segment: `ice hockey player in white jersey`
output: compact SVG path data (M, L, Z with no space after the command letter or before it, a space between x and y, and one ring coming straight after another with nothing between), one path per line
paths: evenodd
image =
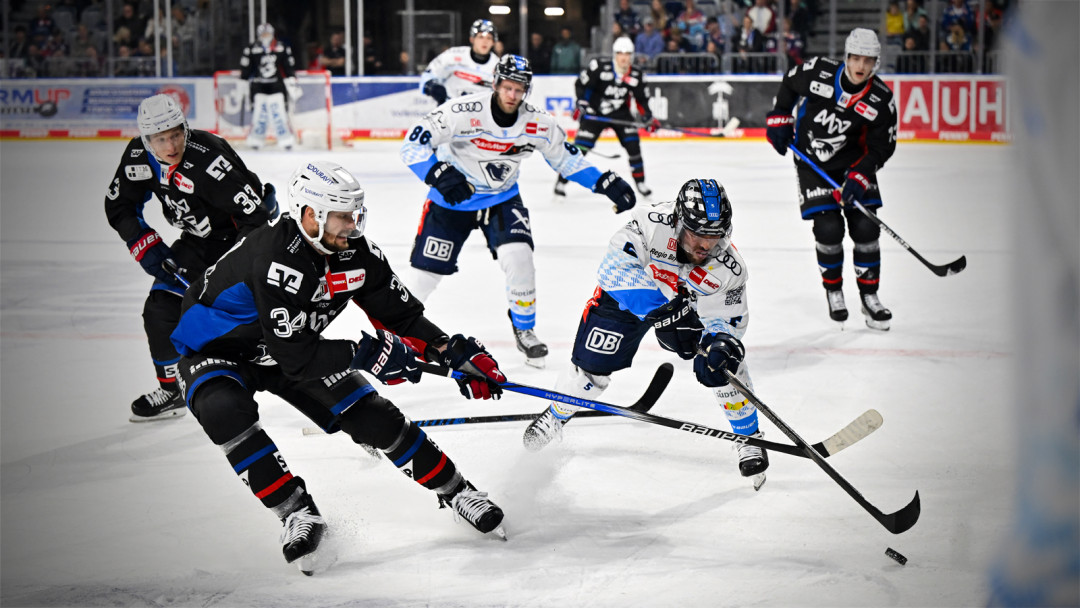
M749 321L746 287L749 272L741 255L732 244L732 206L724 188L714 179L691 179L682 186L675 201L636 208L629 223L613 235L597 273L599 285L587 303L578 328L569 367L562 373L554 389L559 392L596 401L608 386L613 372L629 368L645 334L652 328L661 347L691 361L698 381L711 389L735 433L761 437L756 407L731 387L723 370L729 370L752 388L741 342ZM524 446L536 452L561 435L563 427L579 408L554 401L524 432ZM754 479L755 490L761 486L768 463L767 451L755 446L738 444L740 473Z
M433 98L438 105L444 103L447 99L490 90L492 83L494 68L500 58L491 51L498 38L496 28L490 20L478 19L471 24L469 35L470 45L449 48L429 63L420 80L421 92Z
M588 162L576 147L570 144L553 116L525 102L533 76L526 58L506 54L496 66L492 93L486 92L452 99L435 109L409 128L400 152L404 163L430 187L410 261L414 272L406 280L412 292L424 302L443 277L457 272L457 261L462 245L473 230L482 230L493 257L497 259L506 277L506 298L518 349L526 354L528 364L542 368L548 348L535 336L536 296L532 236L528 210L524 206L517 182L521 163L536 150L556 172L592 191L609 197L619 213L633 208L637 198L629 184L612 171L602 173Z

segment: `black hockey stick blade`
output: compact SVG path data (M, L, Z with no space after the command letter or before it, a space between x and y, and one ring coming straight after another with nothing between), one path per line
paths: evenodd
M935 266L931 265L931 270L940 276L947 276L956 274L962 271L966 268L966 256L961 256L960 258L944 266Z
M639 412L648 412L655 404L668 385L673 375L673 364L664 362L656 371L650 383L640 398L627 409ZM522 414L492 415L420 420L414 422L420 427L502 422L531 421L538 417L538 413ZM591 410L575 413L574 418L606 417L615 416L610 413Z
M898 511L886 514L867 500L860 492L835 470L815 448L811 446L764 403L733 373L725 369L724 372L730 383L795 444L796 449L800 450L824 471L847 493L882 525L893 534L899 534L911 528L918 520L921 510L918 491L912 501Z

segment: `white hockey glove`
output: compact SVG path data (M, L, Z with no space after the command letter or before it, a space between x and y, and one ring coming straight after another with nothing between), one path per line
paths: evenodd
M303 91L295 77L289 77L284 81L288 97L291 103L294 103L303 96Z

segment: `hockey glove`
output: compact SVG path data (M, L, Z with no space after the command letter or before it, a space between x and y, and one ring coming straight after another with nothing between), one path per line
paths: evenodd
M587 100L578 100L572 116L573 121L580 121L584 117L589 115L593 112Z
M440 105L444 103L448 98L448 94L446 88L441 84L432 80L430 80L424 84L422 92L431 97Z
M858 171L853 170L849 170L846 175L840 195L841 203L845 206L851 205L851 200L862 201L870 184L868 178Z
M295 104L303 95L303 90L298 83L296 77L288 77L284 79L287 96L290 104Z
M785 112L775 110L767 114L767 124L766 135L768 140L782 157L786 154L787 150L794 137L794 118L789 111Z
M264 184L263 197L263 203L269 214L269 219L272 220L279 216L279 206L276 197L276 188L270 183L268 182Z
M607 196L615 205L617 214L632 209L636 202L636 196L630 185L624 180L612 171L608 171L600 176L593 189L594 192Z
M644 319L652 324L656 338L661 347L677 354L682 360L689 360L695 357L704 328L691 303L692 297L683 289L676 298L650 312Z
M438 162L429 169L424 182L435 188L449 205L456 205L470 198L476 189L467 180L464 174L448 162Z
M472 337L466 338L461 334L455 334L449 341L446 348L441 354L443 364L467 375L457 381L462 395L469 399L500 399L502 392L500 384L507 381L506 377L498 368L498 364L479 341Z
M351 367L371 374L384 384L393 385L408 381L414 383L421 381L422 373L417 364L417 353L404 343L394 333L378 329L375 338L365 333L357 346Z
M694 361L694 371L700 383L708 387L726 386L729 382L724 372L725 368L732 373L736 373L745 355L745 350L741 342L736 338L725 333L714 334L710 333L703 336L700 345L700 350Z
M171 260L172 254L171 249L165 243L159 233L153 229L149 229L135 239L128 241L127 245L132 256L142 267L145 272L159 281L172 286L181 286L171 272L163 268L163 262ZM172 266L176 266L175 261Z
M655 133L662 126L660 120L655 118L651 114L644 117L645 127L646 131L650 133Z

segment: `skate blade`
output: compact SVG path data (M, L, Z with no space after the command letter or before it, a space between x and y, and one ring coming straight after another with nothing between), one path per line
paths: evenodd
M171 419L186 416L186 408L177 408L152 416L138 416L132 413L128 421L135 423L151 422Z
M337 562L338 554L336 549L329 538L324 537L317 550L301 557L295 561L300 572L306 576L312 576L317 573L322 573L326 571Z
M546 357L537 357L531 358L527 357L525 363L530 366L539 369L545 369L546 365Z
M766 480L766 473L760 473L752 477L754 491L758 491L763 486Z
M876 321L869 317L867 317L865 321L868 328L878 331L889 331L890 327L890 321Z
M507 541L508 539L503 526L501 524L489 532L495 535L503 541Z

